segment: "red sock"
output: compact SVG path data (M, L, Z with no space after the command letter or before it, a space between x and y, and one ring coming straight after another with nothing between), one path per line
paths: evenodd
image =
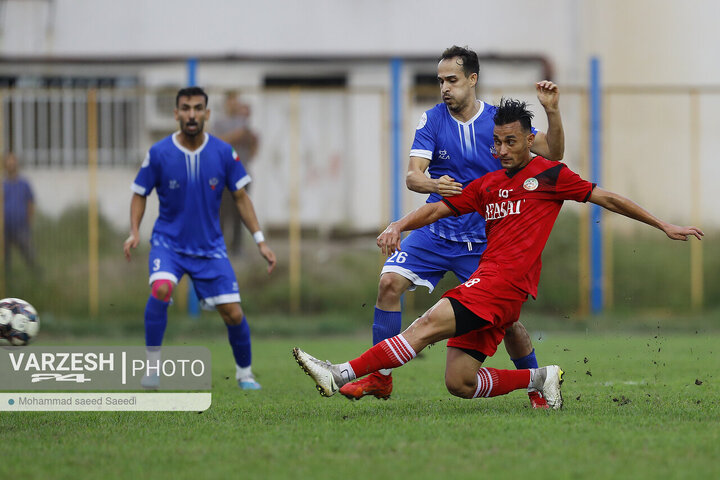
M476 391L472 398L483 397L492 397L506 394L517 389L524 389L528 388L530 381L530 369L512 370L500 370L492 368L480 368L477 374L478 384Z
M380 342L368 350L359 357L349 362L353 370L358 378L381 369L396 368L415 358L416 354L414 350L401 334Z

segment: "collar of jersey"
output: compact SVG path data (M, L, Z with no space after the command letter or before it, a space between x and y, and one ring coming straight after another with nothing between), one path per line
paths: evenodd
M534 155L527 164L523 167L518 169L511 172L508 170L504 171L507 177L512 178L517 174L529 166L537 156L538 155Z
M470 119L466 122L462 122L453 116L449 109L448 108L448 112L453 120L455 120L458 124L463 125L467 125L471 124L481 115L484 110L485 102L484 102L480 100L476 100L480 105L478 112Z
M207 132L204 133L204 141L201 146L197 149L192 151L184 147L177 141L176 136L181 132L179 131L172 134L172 140L175 146L180 150L186 154L191 155L195 155L200 153L204 148L208 142L209 136Z

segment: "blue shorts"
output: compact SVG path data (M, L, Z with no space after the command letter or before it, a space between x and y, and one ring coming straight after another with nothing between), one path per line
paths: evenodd
M238 285L234 271L228 258L211 258L191 256L179 253L165 247L152 245L149 256L149 284L157 280L165 279L177 284L184 274L188 274L192 280L195 291L204 307L214 307L221 304L241 302Z
M413 290L418 286L426 286L431 293L447 271L453 272L460 282L466 282L477 269L482 255L486 247L486 243L463 243L448 240L431 233L426 226L410 233L401 243L401 250L396 252L387 259L380 274L388 272L396 273L406 278L413 283L409 290Z

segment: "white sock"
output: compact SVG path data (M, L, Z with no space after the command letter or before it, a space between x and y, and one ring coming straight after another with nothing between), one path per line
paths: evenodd
M344 379L348 382L352 381L356 379L356 375L349 362L345 362L337 365Z
M152 368L146 368L146 375L149 370L152 375L157 375L159 371L161 358L161 346L150 346L146 348L146 353L147 365Z
M538 373L540 369L538 368L531 368L530 371L530 381L528 387L529 390L538 390L540 386L542 388L542 384L538 385L534 385Z
M251 369L251 366L245 367L241 367L236 364L236 380L242 380L248 378L252 378L253 376Z

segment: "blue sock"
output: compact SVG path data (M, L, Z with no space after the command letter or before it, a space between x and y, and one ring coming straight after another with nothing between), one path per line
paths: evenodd
M164 334L167 324L167 313L169 302L162 301L156 298L151 295L146 305L144 321L146 346L161 346Z
M377 344L388 338L398 335L401 331L402 322L401 318L402 314L400 311L385 311L375 307L374 313L373 334L373 345Z
M237 365L242 368L250 367L252 359L251 348L250 331L248 323L244 316L241 323L237 325L226 325L228 332L228 337L233 353Z
M516 367L516 369L525 369L538 368L538 365L535 354L534 348L531 353L524 357L516 359L512 359L512 360Z

